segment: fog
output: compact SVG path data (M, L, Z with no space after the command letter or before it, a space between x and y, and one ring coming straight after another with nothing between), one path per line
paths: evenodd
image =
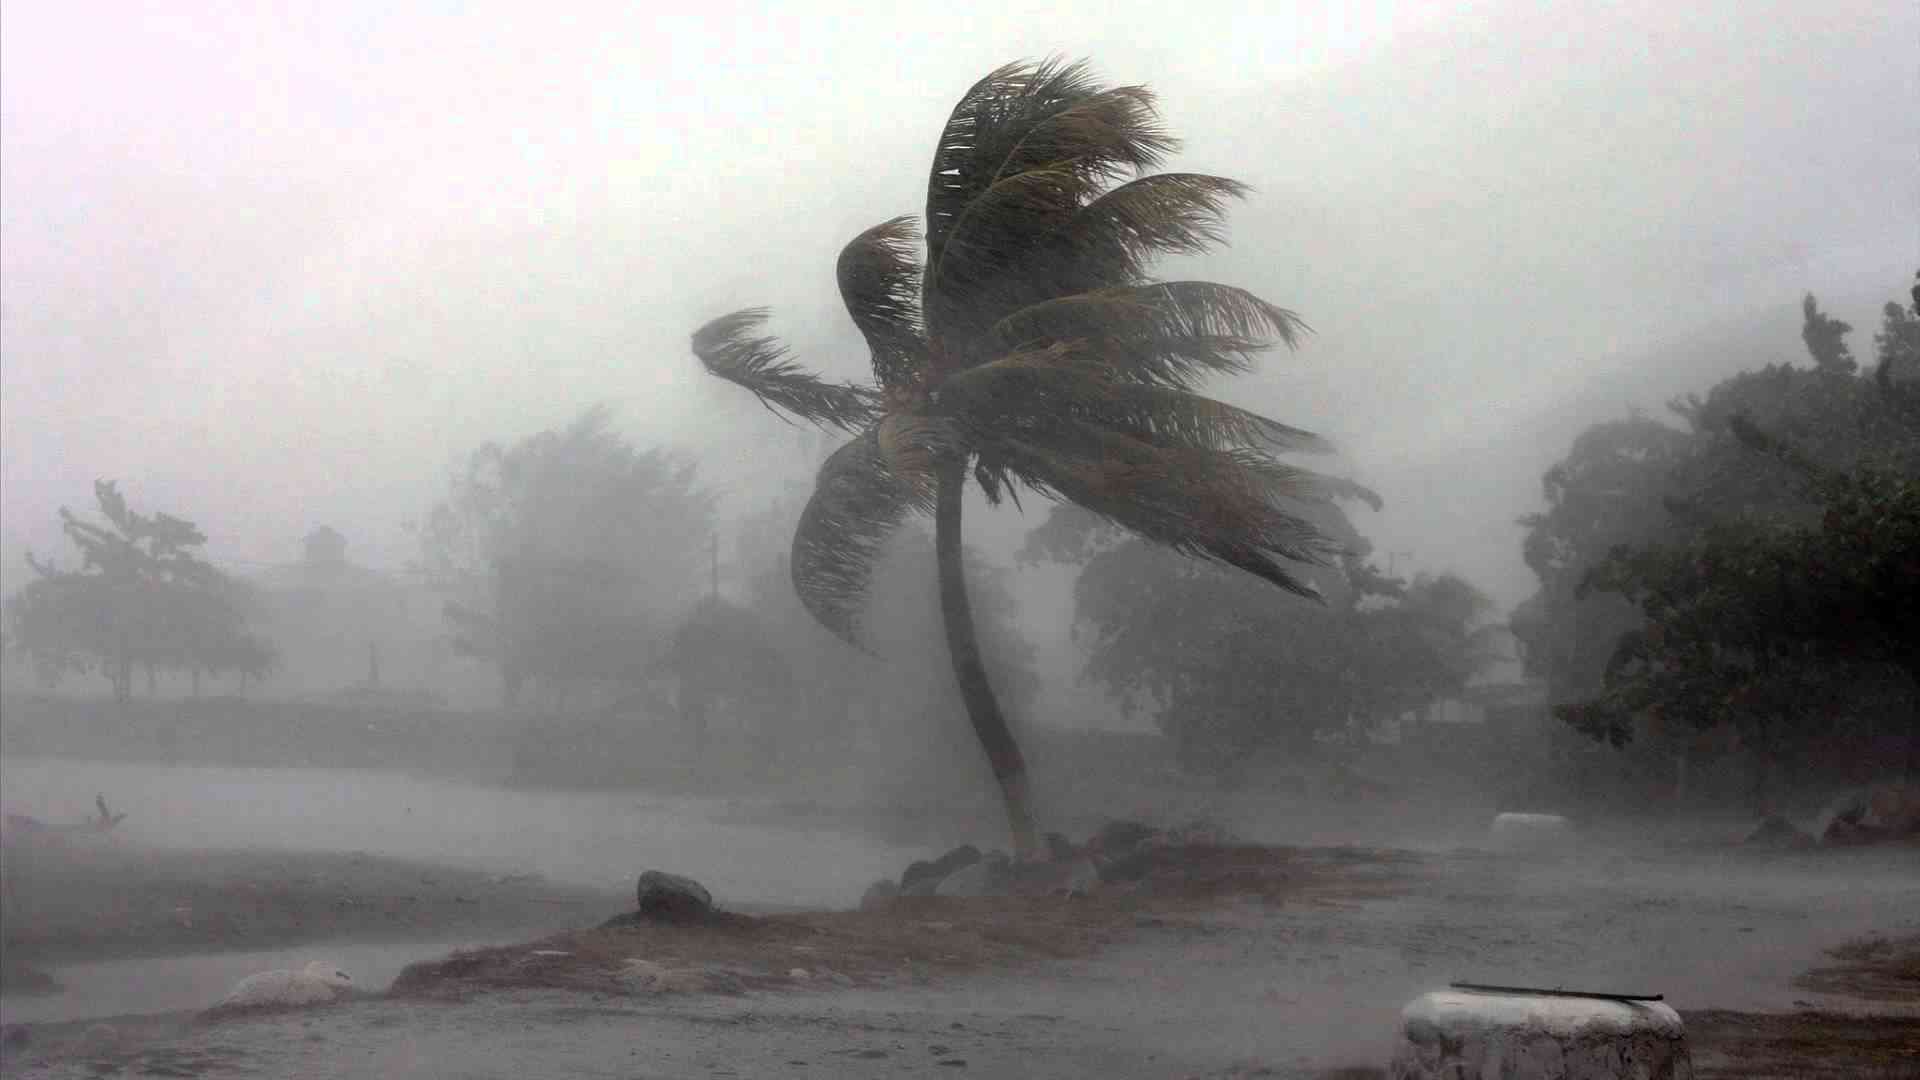
M5 12L3 292L5 451L0 497L10 584L23 549L56 547L53 511L99 476L137 477L145 496L203 525L219 558L287 562L315 521L341 528L364 563L394 568L416 554L402 526L433 498L443 464L481 439L523 436L607 400L636 438L683 445L737 502L771 486L760 410L698 377L685 336L713 314L764 302L807 362L852 377L865 363L833 292L831 261L846 238L875 218L919 208L927 148L955 93L1005 58L1059 51L1092 57L1109 79L1150 83L1185 147L1175 167L1235 176L1258 190L1231 218L1232 246L1200 269L1299 310L1318 332L1298 355L1278 354L1227 394L1335 438L1388 504L1374 527L1383 549L1417 546L1429 566L1459 568L1509 606L1529 591L1510 520L1529 505L1569 418L1616 414L1627 400L1657 407L1673 381L1661 348L1718 322L1789 309L1809 287L1858 326L1910 272L1920 224L1912 152L1917 15L1906 5L1464 5L1312 5L1259 17L1120 4L1020 6L950 24L935 14L741 9L659 17L615 4L558 17L506 4L391 11L375 4L222 12L217 18L19 2ZM1436 475L1459 480L1446 499L1421 498Z
M394 1022L399 999L355 997L296 1037L287 1017L231 1032L248 1075L353 1073L313 1057L348 1043L371 1072L431 1074L428 1046L475 1075L598 1070L628 1054L633 1022L674 1061L890 1070L909 1043L987 1074L1384 1077L1317 1070L1385 1059L1402 1002L1447 978L1665 989L1725 1062L1744 1052L1703 1010L1888 1009L1866 969L1920 958L1912 836L1920 834L1920 681L1899 599L1920 586L1898 549L1919 461L1920 7L1910 3L1403 3L1173 6L1119 0L990 6L369 4L167 6L10 0L0 12L0 596L5 596L6 991L70 974L31 1010L9 998L6 1076L19 1064L13 1024L195 1009L237 976L331 943L374 984L462 942L514 943L422 996L510 986L617 1003L537 1013L531 1042L495 1054L525 1001L489 998ZM709 319L760 305L799 363L833 381L870 382L874 361L835 280L843 245L879 220L928 212L928 158L959 94L1005 62L1083 56L1101 85L1147 85L1179 146L1164 169L1244 180L1215 249L1154 261L1152 279L1224 281L1299 314L1310 332L1201 392L1325 437L1328 500L1271 500L1329 540L1316 566L1314 540L1279 528L1233 547L1234 508L1199 481L1172 519L1214 564L1144 543L1106 519L1029 494L992 506L973 472L960 542L924 521L872 541L872 505L819 510L837 544L794 547L817 476L844 436L789 422L691 341ZM689 874L786 952L768 961L729 938L654 936L638 871ZM1158 473L1100 440L1082 502L1175 487L1174 453L1223 450L1141 405ZM641 966L644 1022L620 985L473 972L547 957ZM880 429L873 474L946 459L911 426ZM53 1075L92 1053L86 1032L48 1052ZM1746 576L1696 610L1714 568ZM964 566L971 611L943 575Z

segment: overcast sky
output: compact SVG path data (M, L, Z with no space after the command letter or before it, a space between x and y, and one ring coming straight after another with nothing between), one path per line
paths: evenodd
M793 436L737 391L698 376L686 336L702 320L746 304L774 304L777 324L818 366L852 377L864 365L833 290L833 257L858 228L922 206L928 153L954 97L1001 61L1056 52L1090 58L1110 81L1149 83L1186 148L1174 167L1237 176L1258 189L1231 219L1233 247L1181 272L1242 284L1305 315L1317 335L1220 393L1341 442L1344 467L1388 496L1388 509L1359 523L1406 566L1461 569L1508 607L1531 591L1511 519L1538 502L1538 477L1584 423L1769 358L1715 349L1722 338L1794 358L1798 293L1813 288L1868 338L1880 301L1904 294L1920 259L1920 6L1909 2L1537 4L1010 4L822 6L700 4L696 14L656 16L649 5L393 3L130 4L9 0L0 32L0 389L4 554L58 547L54 509L86 504L93 477L119 477L136 502L200 521L222 560L287 561L314 523L339 527L359 562L396 567L414 553L403 524L433 498L450 458L484 440L518 438L607 400L636 440L681 445L741 504L792 478ZM1012 527L975 519L990 541Z

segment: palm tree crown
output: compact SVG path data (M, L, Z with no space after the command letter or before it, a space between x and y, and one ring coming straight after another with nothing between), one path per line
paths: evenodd
M836 265L842 299L872 353L873 386L828 383L797 367L782 344L759 333L767 311L753 308L716 319L695 333L692 349L709 371L753 391L769 408L855 434L825 461L794 537L790 569L797 594L818 622L853 643L876 559L887 539L910 512L933 513L942 615L958 691L1002 791L1017 853L1037 848L1023 756L989 683L973 622L961 558L962 491L969 470L993 504L1023 488L1079 505L1155 542L1238 567L1297 594L1317 595L1287 564L1324 562L1338 546L1286 507L1291 499L1320 496L1312 474L1278 463L1276 452L1320 448L1315 436L1195 392L1210 374L1247 371L1259 351L1277 342L1293 345L1304 328L1297 316L1240 289L1203 281L1154 281L1146 271L1157 254L1202 252L1221 240L1224 205L1247 190L1233 180L1197 174L1151 172L1177 144L1158 122L1146 89L1096 85L1084 64L1008 64L976 83L953 109L936 149L928 183L924 264L916 224L905 216L872 227L847 244Z
M1314 493L1313 475L1278 463L1275 452L1322 448L1314 435L1196 393L1207 375L1247 371L1256 353L1277 342L1292 346L1305 328L1296 315L1238 288L1202 281L1154 282L1146 272L1154 255L1201 252L1222 240L1222 209L1247 189L1229 178L1151 171L1177 143L1159 123L1145 87L1101 87L1082 63L1046 62L1003 66L976 83L955 106L937 146L928 184L924 265L918 260L920 233L910 216L882 222L851 240L838 259L838 283L848 312L870 346L875 383L869 387L826 382L800 369L777 340L758 334L767 310L749 309L716 319L693 335L693 350L709 371L751 390L772 408L855 435L826 461L793 541L792 574L798 595L821 624L853 641L874 557L909 511L931 511L943 466L961 479L967 467L992 503L1022 487L1081 505L1149 539L1241 568L1294 593L1314 594L1285 564L1324 561L1331 545L1283 504Z

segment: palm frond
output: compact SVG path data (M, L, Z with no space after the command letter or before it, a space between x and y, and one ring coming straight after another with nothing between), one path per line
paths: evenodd
M1079 63L1060 69L1074 72L1086 89L1063 108L1045 110L1021 128L1016 123L1008 127L1019 136L999 162L995 177L1005 177L1042 165L1065 161L1089 178L1110 181L1156 167L1180 144L1160 122L1153 93L1142 85L1097 89L1091 82L1086 64Z
M1349 478L1303 471L1306 477L1325 500L1352 500L1362 502L1378 513L1383 507L1385 501L1376 491Z
M1241 447L1269 452L1331 452L1332 446L1315 434L1226 403L1177 388L1123 378L1071 342L1036 350L1016 352L957 374L942 384L941 406L964 418L969 427L980 432L980 442L991 442L994 432L1043 426L1060 417L1079 420L1158 445L1222 449Z
M747 389L776 414L782 411L815 424L854 432L872 421L878 409L875 396L871 390L853 385L830 383L808 372L791 360L788 348L773 337L753 335L768 317L767 308L747 308L710 321L692 335L692 350L708 372Z
M1210 373L1240 373L1251 369L1255 354L1279 342L1293 348L1308 329L1297 314L1268 302L1243 289L1204 281L1176 281L1103 289L1038 303L1000 319L993 332L1003 348L1029 350L1055 342L1079 341L1121 377L1185 389Z
M1010 301L1022 295L1023 278L1010 272L1046 237L1065 224L1094 191L1094 182L1065 162L1020 172L995 181L962 208L949 237L937 253L929 251L924 287L927 325L934 336L944 342L967 342L983 337ZM966 359L950 350L941 362L949 368Z
M942 341L974 338L1003 313L1060 292L1058 288L1036 293L1053 276L1034 259L1104 187L1123 176L1155 166L1177 143L1159 123L1151 93L1142 87L1103 88L1093 81L1085 64L1050 61L1005 66L974 86L955 108L936 151L927 194L928 256L925 285L928 324ZM942 361L967 360L963 352L949 349Z
M1112 189L1092 200L1046 238L1015 272L1028 285L1028 304L1063 296L1141 283L1154 257L1167 254L1199 254L1225 243L1224 217L1228 201L1245 197L1248 186L1227 178L1191 173L1163 173L1143 176Z
M961 437L947 418L914 411L896 410L886 414L874 428L875 444L883 467L897 483L912 508L928 514L934 513L938 481L937 462L964 452Z
M845 246L837 262L837 278L842 297L850 316L869 344L876 380L883 389L905 385L925 368L926 351L920 303L921 268L918 258L919 229L911 216L900 216L866 230Z
M878 428L869 428L835 451L821 466L814 491L798 520L790 556L791 578L797 594L813 618L835 635L858 647L859 621L875 566L887 540L917 503L911 487L892 472L881 448Z
M1043 121L1102 93L1085 62L1067 63L1055 57L1040 62L1016 61L994 70L973 85L954 106L938 140L929 173L926 218L930 261L938 259L964 207L994 182L1027 169L1062 159L1020 153L1021 142Z
M1186 554L1235 566L1294 593L1318 598L1318 589L1283 564L1328 565L1340 547L1304 519L1285 510L1280 501L1297 488L1296 472L1252 451L1155 446L1117 433L1069 423L1026 439L1003 439L995 444L995 456L1010 477L1053 498L1070 501L1152 541Z

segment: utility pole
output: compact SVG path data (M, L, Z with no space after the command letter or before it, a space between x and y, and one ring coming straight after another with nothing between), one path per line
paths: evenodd
M716 532L710 535L710 599L713 603L718 604L718 534Z

